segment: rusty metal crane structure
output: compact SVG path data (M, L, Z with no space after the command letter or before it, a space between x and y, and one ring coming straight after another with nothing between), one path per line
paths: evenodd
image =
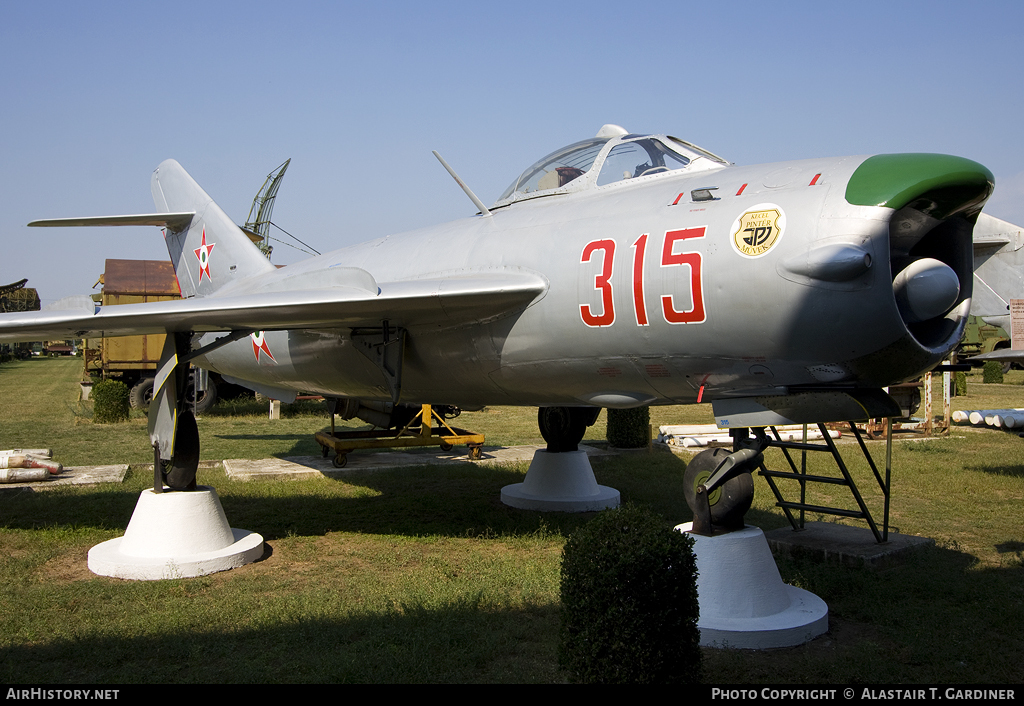
M269 242L270 236L271 216L275 199L284 175L290 163L290 157L269 174L255 197L246 222L242 228L269 260L273 249Z

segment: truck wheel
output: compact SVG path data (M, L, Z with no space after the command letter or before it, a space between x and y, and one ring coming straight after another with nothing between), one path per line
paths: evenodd
M1013 367L1013 361L1007 361L1005 362L1001 362L1002 371L1004 375L1009 373ZM992 352L1010 350L1010 344L1006 343L1005 345L1001 344L996 346Z
M195 414L201 415L211 409L216 402L217 398L216 385L212 379L208 379L207 384L207 389L200 393L200 397L195 402ZM195 391L194 382L191 380L186 394L188 398L189 406L191 409Z
M130 403L132 408L144 411L147 411L152 399L155 382L155 378L143 378L131 388L130 395Z

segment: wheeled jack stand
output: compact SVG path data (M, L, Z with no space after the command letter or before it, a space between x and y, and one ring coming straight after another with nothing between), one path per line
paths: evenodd
M476 460L480 459L484 435L449 426L430 404L423 404L420 412L399 431L382 429L342 432L335 432L334 414L331 415L331 427L315 434L315 440L321 447L325 459L332 449L336 454L332 460L336 469L347 466L347 455L350 451L358 449L437 446L446 451L457 445L466 444L469 449L469 459ZM440 423L437 427L433 425L434 420Z

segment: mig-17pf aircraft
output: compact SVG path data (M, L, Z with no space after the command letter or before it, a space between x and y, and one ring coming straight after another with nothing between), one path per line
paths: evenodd
M596 136L559 149L527 168L489 208L464 187L480 211L463 220L378 239L277 269L175 160L158 165L151 183L157 213L38 221L34 226L153 225L167 229L164 236L181 290L182 300L98 308L91 299L63 300L48 311L0 315L0 341L168 332L149 420L151 438L170 488L193 486L200 439L182 393L189 363L287 402L300 390L340 399L339 411L386 427L394 424L403 405L537 405L541 430L552 451L574 449L601 409L713 401L718 424L735 427L899 416L899 407L881 388L919 376L945 358L960 341L972 296L972 228L994 185L990 170L965 158L933 154L898 154L817 159L740 167L688 142L664 134L633 134L608 124Z

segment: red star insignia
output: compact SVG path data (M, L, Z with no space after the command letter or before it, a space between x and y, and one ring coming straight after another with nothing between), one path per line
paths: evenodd
M260 351L263 351L270 359L276 363L276 359L272 355L265 339L265 331L260 331L249 335L252 341L253 351L257 362L259 363Z
M204 275L212 281L212 277L209 268L210 254L216 243L206 243L205 226L202 232L202 239L201 246L194 251L200 265L200 284Z

